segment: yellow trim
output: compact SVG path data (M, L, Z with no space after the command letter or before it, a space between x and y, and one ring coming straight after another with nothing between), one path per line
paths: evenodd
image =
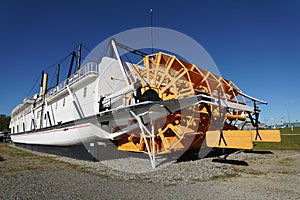
M42 91L42 95L45 95L47 88L48 76L49 75L45 73L43 77L43 84Z
M207 131L206 134L206 143L208 147L228 148L243 149L251 149L253 148L253 144L251 135L251 131L245 130L229 130L223 131L223 135L225 142L221 139L221 141L219 145L220 137L220 133L219 129L214 131Z
M252 130L251 132L252 136L252 140L256 142L281 142L281 140L280 131L278 130L259 130L259 132L260 138L258 137L256 137L256 130ZM261 141L260 139L261 138Z

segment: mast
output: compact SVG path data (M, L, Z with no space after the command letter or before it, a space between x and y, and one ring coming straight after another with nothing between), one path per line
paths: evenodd
M42 75L40 85L40 95L42 95L43 87L43 81L44 75L44 71L42 71Z
M74 61L76 54L73 50L72 55L71 62L69 68L68 74L67 78L70 78L72 71L72 69Z
M60 69L60 64L58 64L56 74L56 85L55 86L57 87L59 83L59 79Z
M46 94L47 90L48 78L48 74L46 73L43 74L43 78L42 81L43 79L42 86L42 96L44 96Z
M40 128L43 128L43 119L44 113L45 99L45 95L47 91L48 76L49 75L43 72L45 71L42 71L42 77L41 84L42 88L41 86L42 90L41 88L42 104L41 109L40 124Z
M81 55L82 45L81 42L78 46L77 61L77 70L81 69L80 68L81 62Z
M48 74L43 71L42 72L42 76L40 86L40 95L43 96L44 96L47 91Z
M124 77L124 79L127 85L129 85L129 82L128 77L126 73L126 71L123 65L118 51L117 48L114 38L112 38L110 42L111 46L111 47L113 50L115 55L120 67Z

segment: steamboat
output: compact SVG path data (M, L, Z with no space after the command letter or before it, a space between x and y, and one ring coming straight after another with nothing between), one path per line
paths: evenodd
M16 143L46 145L70 146L99 139L107 139L116 145L120 151L143 152L148 154L153 167L155 167L155 155L178 151L185 151L191 149L200 149L203 145L218 148L253 149L253 141L272 142L280 142L279 130L259 130L258 125L259 109L257 105L267 103L243 93L233 82L198 67L169 53L161 52L147 54L129 47L112 39L109 42L110 56L103 57L99 62L87 62L81 66L81 45L79 45L77 53L73 52L67 78L59 83L60 64L57 66L56 83L53 88L48 88L48 74L43 72L39 93L30 98L25 98L23 102L13 110L10 124L12 141ZM141 62L133 63L123 61L117 48L123 48L142 57ZM243 130L244 125L249 122L253 124L254 130ZM75 60L77 60L76 70L72 69Z

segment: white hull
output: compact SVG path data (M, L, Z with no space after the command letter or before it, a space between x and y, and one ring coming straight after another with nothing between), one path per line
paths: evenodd
M13 142L17 143L30 144L45 145L64 146L70 146L85 142L91 141L97 138L96 137L93 133L92 135L91 129L92 125L89 123L86 124L78 125L71 126L66 128L62 128L42 131L20 134L15 134L11 135L11 138Z
M23 104L16 107L13 112L10 125L11 131L11 140L15 143L63 146L70 146L101 138L111 139L110 132L110 126L103 128L96 119L91 116L96 116L99 111L99 100L102 95L107 94L113 94L127 86L122 80L117 80L113 79L110 71L112 67L114 70L113 74L117 77L122 77L121 69L118 66L117 60L110 58L104 58L100 64L88 63L81 68L78 72L54 88L50 90L44 95L38 95L32 99L25 99ZM119 99L112 104L112 107L123 105L123 100ZM67 124L72 121L75 122L68 125ZM90 120L84 121L86 119Z

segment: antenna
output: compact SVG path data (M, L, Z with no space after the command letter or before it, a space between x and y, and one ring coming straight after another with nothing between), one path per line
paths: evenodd
M152 22L153 24L153 10L154 9L150 8L150 27L154 26L153 25Z
M153 23L153 10L154 9L150 8L150 28L151 40L152 54L154 53L153 44L153 29L152 31Z

